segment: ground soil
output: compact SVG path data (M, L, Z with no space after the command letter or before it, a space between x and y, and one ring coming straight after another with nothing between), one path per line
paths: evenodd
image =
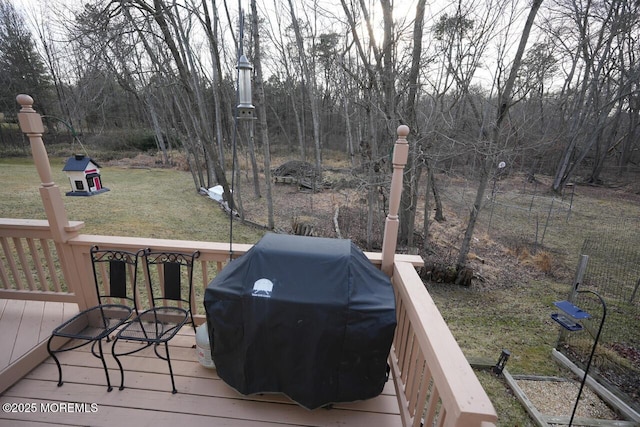
M552 416L565 416L572 413L579 387L579 383L575 381L528 380L517 380L518 385L530 400L532 405L540 412L545 415ZM618 420L622 419L603 401L592 391L588 387L584 389L575 414L576 417L595 419Z

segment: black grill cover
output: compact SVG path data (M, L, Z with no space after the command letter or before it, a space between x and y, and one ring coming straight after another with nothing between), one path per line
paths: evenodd
M228 264L207 287L204 299L213 358L219 377L242 394L282 392L304 407L312 409L336 402L346 402L371 398L380 394L387 379L387 360L396 324L395 301L390 281L350 240L267 234L246 254Z

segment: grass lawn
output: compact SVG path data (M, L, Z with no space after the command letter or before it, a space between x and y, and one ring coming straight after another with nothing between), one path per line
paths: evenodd
M468 263L487 280L478 280L468 289L449 284L427 281L426 286L463 351L469 359L488 359L496 362L503 348L512 352L507 367L511 374L570 377L551 357L552 348L556 347L561 327L549 317L551 313L557 311L552 302L566 299L570 291L585 238L596 234L614 245L636 247L640 209L638 194L618 188L579 186L573 196L555 197L547 192L544 180L536 197L522 191L522 180L516 176L500 183L497 204L490 223L490 207L481 211ZM432 225L432 242L447 251L458 246L466 224L467 205L455 204L460 200L473 200L474 191L468 191L468 183L446 182L441 189L447 196L445 211L447 222ZM501 426L523 426L534 425L510 391L489 371L475 371L498 412ZM619 334L614 340L637 346L637 318L632 311L621 313L611 310L607 319L608 328L622 325L634 338ZM609 344L600 339L599 350L610 356ZM606 261L612 266L625 261L612 256ZM589 269L596 266L596 258L591 258ZM613 280L610 276L608 281L597 284L604 287ZM609 302L612 306L614 294L608 294ZM584 335L590 347L593 338ZM558 396L572 401L576 396ZM571 200L571 216L567 209ZM629 285L635 285L636 276Z
M143 169L104 167L101 171L103 185L111 190L91 197L63 197L69 220L85 221L85 226L81 233L92 234L229 242L229 218L214 201L197 193L190 173L166 169ZM0 217L46 219L39 192L40 180L31 159L0 159ZM233 241L237 243L256 243L265 231L234 222ZM71 189L67 178L63 171L64 159L55 159L51 159L53 179L63 194Z
M502 349L508 349L512 354L506 366L511 374L529 374L555 376L564 376L562 370L551 358L551 352L557 341L559 329L550 317L552 302L566 297L568 285L555 283L548 281L530 281L524 288L520 286L508 289L497 289L480 292L471 288L456 287L450 284L438 284L432 283L426 286L467 358L497 361ZM488 370L476 370L476 374L493 403L499 416L499 426L535 426L524 409L505 383Z

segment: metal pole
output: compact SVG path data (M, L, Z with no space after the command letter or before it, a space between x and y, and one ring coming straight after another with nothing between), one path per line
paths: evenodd
M550 219L551 214L553 209L553 205L555 200L555 195L554 198L552 200L549 211L547 217L543 232L541 239L541 244L542 246L546 233L547 229Z
M497 176L494 176L492 192L491 197L491 208L490 215L488 223L487 232L491 232L490 231L495 205L495 191L497 179Z
M590 293L596 296L600 301L602 305L603 309L603 314L598 331L596 335L592 349L587 363L582 381L579 390L573 410L569 423L569 427L571 427L573 422L574 418L581 395L588 376L588 372L598 343L605 320L607 311L605 302L603 298L597 293L593 291L587 290L580 290L576 293Z
M574 182L572 185L572 191L570 199L569 211L567 217L567 222L569 221L571 214L572 210L572 206L575 193L575 188L576 184Z

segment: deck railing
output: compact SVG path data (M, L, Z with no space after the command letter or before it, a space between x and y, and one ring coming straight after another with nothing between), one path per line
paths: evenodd
M454 426L458 427L494 425L497 419L495 410L448 327L417 273L413 265L397 260L394 264L394 274L392 278L396 297L396 307L398 323L390 357L390 362L402 417L404 426Z
M404 426L492 426L497 418L492 405L415 270L419 257L403 256L396 256L392 281L395 289L398 323L390 360L401 415ZM0 298L74 302L82 309L97 303L91 270L90 248L95 245L103 249L116 248L134 251L143 248L188 252L200 250L195 277L196 302L193 308L199 323L203 321L201 298L207 285L230 259L229 243L174 240L78 234L64 243L54 243L47 220L20 220L0 218L0 277L1 281ZM250 249L251 245L233 244L233 258L240 256ZM367 253L372 262L379 266L382 258L379 253ZM67 255L68 263L62 261L62 253Z
M0 298L65 302L77 302L76 295L68 286L64 276L57 247L47 220L17 219L5 219L0 219L0 283ZM72 223L77 226L82 223Z
M232 244L232 254L228 243L178 240L127 237L95 235L80 235L68 242L72 249L81 271L81 277L91 278L91 264L89 252L92 246L97 246L101 249L119 249L134 252L138 250L147 248L157 251L173 251L191 253L197 250L200 254L194 266L194 292L195 296L192 300L192 311L196 316L197 323L203 322L204 318L203 298L206 287L215 276L230 260L240 256L250 249L252 245L242 244ZM87 307L97 304L94 290L90 297L85 298L85 303ZM92 279L87 282L92 285Z
M81 310L92 306L98 303L93 283L90 255L90 247L97 246L102 249L119 249L135 252L140 249L147 248L162 251L178 251L188 253L198 250L200 254L194 269L194 292L196 297L191 308L193 312L203 314L203 307L199 302L208 284L230 259L243 255L252 246L245 244L233 244L231 257L229 243L174 240L94 235L78 235L63 244L55 243L47 220L11 219L1 218L0 223L0 298L66 302L76 302ZM65 266L60 255L66 250L72 261ZM205 317L199 316L200 322Z

